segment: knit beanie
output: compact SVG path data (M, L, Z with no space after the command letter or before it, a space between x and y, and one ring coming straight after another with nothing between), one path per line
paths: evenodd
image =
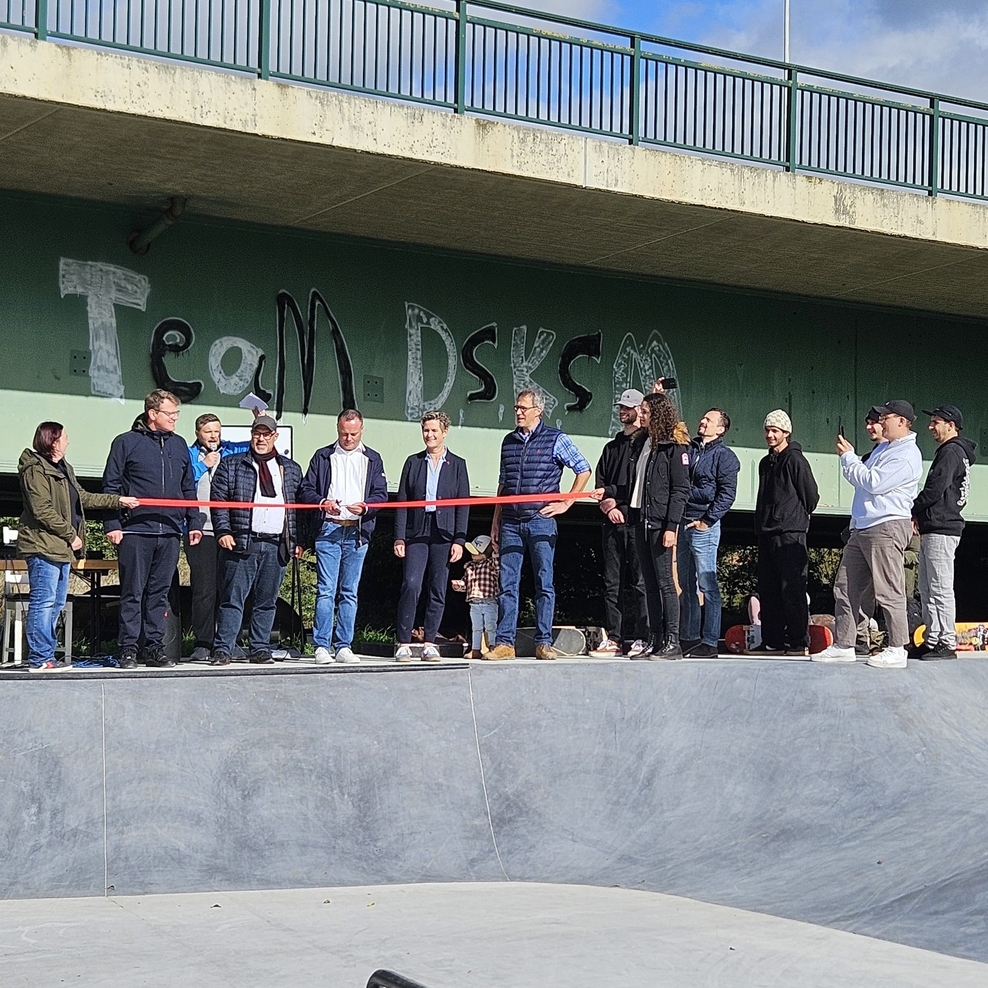
M789 416L784 410L776 409L767 415L764 422L764 428L777 428L789 434L792 432L792 424Z

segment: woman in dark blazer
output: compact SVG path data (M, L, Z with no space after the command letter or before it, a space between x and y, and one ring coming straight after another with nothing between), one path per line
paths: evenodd
M458 561L462 556L468 525L469 509L466 505L454 507L396 509L394 554L404 560L404 572L398 610L396 660L411 661L411 634L420 595L426 589L425 633L422 661L441 661L435 641L444 609L450 564ZM450 425L450 418L442 411L429 411L420 419L425 449L409 457L403 467L397 495L399 501L469 498L470 490L466 461L446 449L446 439ZM428 574L428 586L423 585Z

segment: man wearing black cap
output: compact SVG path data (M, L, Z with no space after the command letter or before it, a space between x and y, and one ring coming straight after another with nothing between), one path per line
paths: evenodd
M912 657L929 660L956 658L955 601L953 588L955 555L965 523L961 511L968 499L971 466L975 460L976 445L959 434L964 425L962 412L954 405L941 405L923 414L931 415L929 428L938 446L923 488L913 503L912 516L920 536L919 582L925 632L924 643L912 651Z
M297 534L295 511L284 506L298 501L297 491L303 477L299 465L276 451L277 423L271 416L261 415L252 424L250 450L221 459L211 484L211 499L215 502L252 502L260 506L251 508L215 507L211 509L212 522L220 552L219 572L220 601L213 653L209 661L213 665L229 665L243 619L245 602L253 589L254 601L250 618L250 663L273 664L270 641L278 595L291 554L301 555Z
M889 637L887 648L866 660L869 665L880 668L905 668L907 661L906 647L909 637L902 557L912 535L911 509L922 471L922 460L911 425L916 415L909 401L896 399L877 407L885 441L874 448L867 463L863 463L843 434L838 436L836 447L845 479L854 487L850 537L845 548L835 584L835 644L811 657L816 662L837 663L856 662L855 633L861 609L861 600L870 579L877 603L883 610Z
M595 470L595 488L602 493L600 508L604 516L603 540L604 616L607 634L598 647L588 653L594 657L609 657L622 654L625 630L629 630L635 641L632 649L645 650L649 636L647 623L645 589L635 543L633 526L628 523L629 502L634 479L633 464L633 440L639 432L639 408L645 397L640 390L626 389L615 404L623 428L603 449ZM630 629L624 628L621 604L625 587L630 588L632 596L632 610L629 616Z

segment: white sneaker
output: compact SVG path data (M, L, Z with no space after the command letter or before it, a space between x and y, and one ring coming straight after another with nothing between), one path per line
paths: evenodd
M356 664L360 663L360 658L354 654L351 648L345 646L337 649L335 658L337 663L350 664Z
M834 644L821 651L811 655L810 659L815 662L835 664L840 663L854 663L856 660L856 653L854 647L844 647Z
M588 652L590 657L599 658L613 658L621 655L621 648L620 644L612 639L605 637L597 647Z
M905 647L899 646L897 647L889 647L875 655L867 658L867 665L878 668L891 669L902 669L907 667L907 653Z
M315 651L315 656L314 658L315 664L330 664L333 660L332 652L328 648L322 647L317 647Z
M413 657L410 645L402 644L397 649L395 653L395 660L398 662L411 662Z

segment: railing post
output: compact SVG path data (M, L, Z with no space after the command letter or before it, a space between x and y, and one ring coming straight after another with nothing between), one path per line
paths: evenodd
M271 42L273 34L273 5L272 0L261 0L259 16L258 49L258 73L260 78L266 80L270 78L271 49Z
M631 37L632 45L631 85L630 96L630 143L637 146L640 142L641 131L640 118L641 78L641 40L639 36L635 35Z
M940 103L939 98L933 96L930 100L930 107L932 112L931 123L930 161L929 185L928 194L932 197L937 196L939 191L940 165Z
M455 7L457 19L457 28L455 48L455 112L461 114L465 112L466 66L467 33L467 5L465 0L456 0Z
M47 36L48 8L48 0L36 0L36 25L35 30L36 38L41 41L46 40Z
M798 131L797 127L798 105L798 80L797 71L793 68L785 70L789 84L789 105L787 125L787 145L785 171L790 172L796 172L798 162Z

